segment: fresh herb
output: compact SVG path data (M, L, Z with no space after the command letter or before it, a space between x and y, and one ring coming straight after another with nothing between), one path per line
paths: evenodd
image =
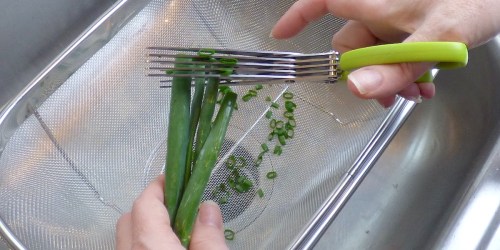
M248 89L248 95L249 93L252 97L256 97L257 95L257 91L252 89L250 89L249 91Z
M173 77L172 82L169 118L167 148L167 152L165 166L167 170L165 174L167 181L165 183L164 198L165 206L168 208L170 220L173 223L175 219L184 189L184 179L186 168L187 152L191 145L188 145L190 134L190 113L191 83L192 79L187 77ZM189 67L189 62L193 59L182 57L175 58L175 68L184 68ZM173 72L181 74L188 72L183 71Z
M282 147L280 145L276 145L273 151L274 154L279 156L280 155L282 154Z
M199 57L206 58L211 58L212 55L215 54L216 51L214 49L202 48L204 49L200 49L197 54L198 54Z
M197 160L187 186L184 192L175 218L174 229L182 244L187 247L191 238L191 234L196 217L197 211L204 191L212 171L217 161L232 113L236 102L237 95L234 93L228 93L225 97L208 136L204 145L199 152Z
M270 110L266 112L265 116L268 120L269 119L272 117L272 110L271 112Z
M276 127L276 123L277 123L276 119L272 119L270 122L270 126L269 124L270 128L274 129Z
M262 198L264 197L264 193L262 189L259 188L256 192L259 197Z
M284 98L287 99L292 99L294 97L293 93L289 92L285 92L283 95Z
M212 193L212 198L216 198L219 197L218 201L220 205L221 204L225 204L228 202L229 196L230 195L226 188L226 184L222 183L220 185L215 188L214 189Z
M259 167L263 160L263 158L262 157L258 157L256 161L255 162L255 166L258 167Z
M249 94L245 94L242 98L243 101L246 102L247 102L253 98L253 95Z
M293 102L289 100L288 100L286 101L285 102L285 109L289 112L293 112L295 109L297 105Z
M245 158L242 156L238 156L240 157L237 157L238 162L236 166L236 167L241 168L245 167L246 165L247 167L247 162Z
M275 171L271 171L267 173L266 176L268 179L275 179L277 177L277 173Z
M228 178L227 182L230 187L234 190L239 193L245 193L249 191L252 188L253 184L251 180L249 179L244 175L240 174L238 170L234 170Z
M261 143L261 147L263 150L263 152L268 152L269 150L269 148L267 144L263 143L262 145Z
M286 145L286 140L285 135L280 135L279 134L278 139L281 145Z
M275 128L280 129L284 127L284 122L282 121L276 121L275 126Z
M191 104L190 122L189 131L189 138L188 145L193 145L195 140L196 130L197 129L201 112L201 108L205 89L205 77L198 77L194 79L195 83L195 90ZM195 151L190 148L188 148L187 152L185 169L184 182L184 188L185 188L189 180L191 173L194 159L195 155ZM210 55L216 52L210 53L213 51L206 52L202 52L200 49L199 55L201 54L205 55L211 53ZM205 66L201 64L200 68L205 68ZM231 91L228 86L229 91Z
M198 207L212 171L217 161L232 114L236 107L237 95L228 87L219 87L219 78L204 77L201 73L211 69L204 69L212 66L202 63L192 64L193 59L199 62L212 62L218 60L211 57L216 51L212 49L202 49L194 57L180 56L175 59L174 68L183 70L169 70L166 74L182 75L195 74L195 78L174 76L172 80L167 146L167 153L165 165L165 174L166 178L164 190L165 202L173 228L183 245L188 248L192 230L196 217ZM233 59L220 59L220 74L227 75L232 73L237 60ZM216 190L221 205L228 201L229 193L222 183ZM219 99L221 104L214 121L215 105ZM191 101L191 82L195 81L195 92ZM236 162L227 164L235 168ZM242 181L242 183L248 186L248 182ZM242 165L247 165L243 161Z
M292 119L294 118L294 116L293 112L287 111L286 112L285 111L283 115L285 118Z
M226 240L234 240L235 234L235 232L229 229L225 229L224 232L224 236Z
M274 138L274 133L272 132L268 135L268 139L267 137L268 141L272 141Z

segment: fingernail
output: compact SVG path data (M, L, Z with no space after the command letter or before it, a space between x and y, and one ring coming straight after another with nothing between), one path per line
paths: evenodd
M362 94L366 94L375 90L381 85L382 81L382 75L377 71L372 70L368 69L362 69L353 72L348 75L348 80L350 80L355 86L361 95Z
M408 98L408 100L412 101L416 103L420 103L422 102L422 98L419 94L419 96L413 97Z
M208 200L202 203L199 210L199 220L202 224L219 228L222 228L222 220L219 206L213 201Z

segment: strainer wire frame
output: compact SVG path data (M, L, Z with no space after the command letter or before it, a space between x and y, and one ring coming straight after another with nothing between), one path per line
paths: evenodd
M50 80L68 77L73 73L106 43L145 6L151 1L149 0L132 1L124 0L119 0L104 13L63 51L14 98L0 111L0 130L3 134L0 138L0 154L2 153L10 138L16 130L27 118L33 114L37 107L64 82ZM417 104L398 97L397 102L391 109L369 142L341 180L339 184L320 207L301 232L289 246L289 249L312 249L331 223L337 216L374 165ZM16 249L27 249L0 216L0 233L10 246Z

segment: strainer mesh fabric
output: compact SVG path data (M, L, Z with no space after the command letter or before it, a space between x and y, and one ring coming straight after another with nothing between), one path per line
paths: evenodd
M130 210L133 201L148 183L162 172L165 158L169 103L169 88L159 88L158 79L145 77L145 46L218 47L257 50L280 50L304 52L318 52L330 50L330 37L344 23L332 17L323 18L308 28L296 38L285 41L272 40L268 35L272 26L290 5L292 1L201 1L176 1L153 1L47 99L17 130L8 143L0 157L0 216L20 240L30 249L114 249L114 226L121 213ZM284 249L296 237L351 165L387 113L373 102L360 100L351 95L343 83L328 85L313 83L297 83L292 85L275 84L260 90L257 97L247 102L239 101L239 108L234 114L226 137L221 160L232 154L245 158L250 164L241 172L254 181L254 188L248 193L237 195L233 192L227 203L221 205L226 227L236 232L235 240L228 242L231 249ZM262 143L267 143L272 150L276 142L268 142L269 120L263 116L269 108L268 95L280 105L280 109L271 109L277 118L284 112L282 93L286 90L293 92L296 105L295 117L297 124L294 137L288 141L281 156L267 154L259 168L252 165L260 152ZM218 163L203 198L211 199L211 190L226 179L228 174L223 164ZM266 173L275 170L279 176L273 180L266 179ZM251 87L233 87L241 96ZM261 198L254 193L260 187L265 196Z

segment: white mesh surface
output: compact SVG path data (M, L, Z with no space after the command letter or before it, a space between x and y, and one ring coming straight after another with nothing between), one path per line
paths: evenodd
M114 225L121 213L130 209L133 201L149 181L161 173L165 156L169 93L156 79L145 77L145 47L152 46L218 47L257 50L280 50L304 52L318 52L330 50L330 36L342 25L341 21L327 17L314 24L296 38L286 41L275 41L268 36L271 27L293 1L201 1L158 1L153 1L107 44L87 62L38 108L36 115L29 117L13 136L0 157L0 215L21 241L30 249L114 249ZM295 113L297 124L295 135L284 148L282 156L267 155L259 168L248 167L245 172L265 194L264 198L248 194L231 197L228 204L222 205L226 227L236 231L235 241L228 242L231 249L283 249L295 237L345 173L381 122L386 112L375 103L357 99L347 89L345 84L327 85L315 83L297 83L292 85L279 85L267 86L259 92L259 97L247 102L240 101L229 128L221 157L225 158L229 154L244 156L247 160L256 159L269 132L268 121L263 115L268 107L264 99L268 95L282 103L280 95L286 88L295 94L294 101L298 107ZM218 164L204 198L209 198L208 192L228 175ZM273 168L279 177L272 181L265 176ZM242 96L249 87L233 88ZM272 151L274 143L268 143Z

